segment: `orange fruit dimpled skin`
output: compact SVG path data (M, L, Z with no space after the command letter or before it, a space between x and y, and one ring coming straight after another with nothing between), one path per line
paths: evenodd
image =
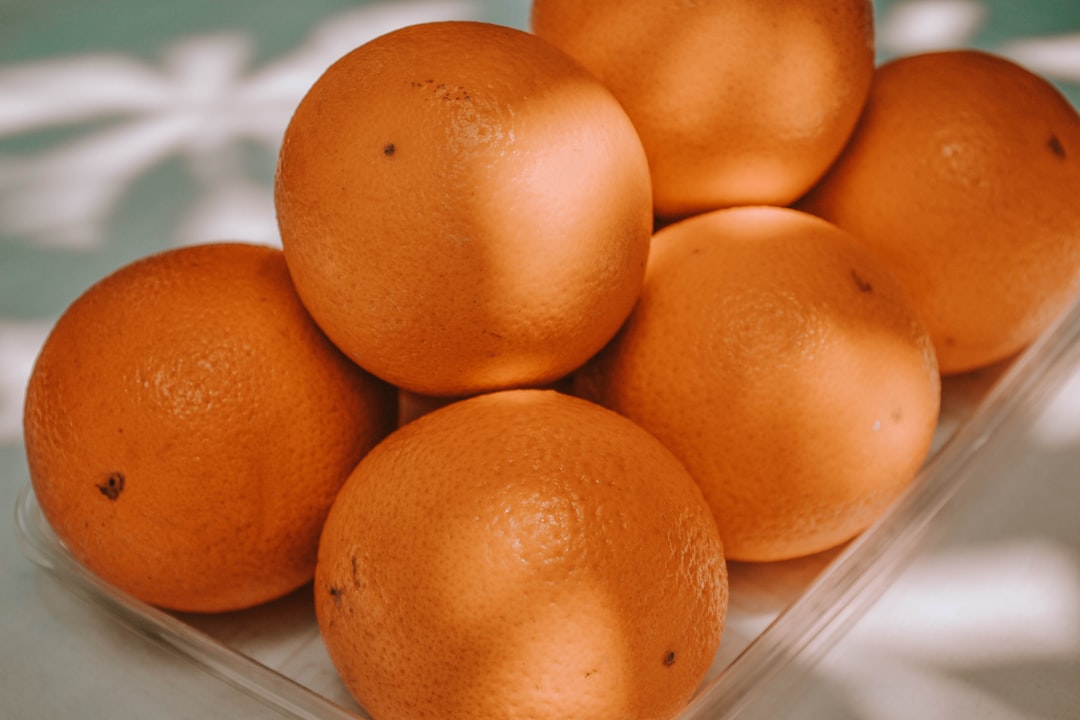
M708 670L719 641L727 606L727 571L716 526L698 487L669 451L634 423L585 400L548 390L508 390L469 398L432 411L395 432L363 459L336 499L323 531L314 590L318 619L329 653L349 688L367 711L380 720L439 718L671 718L681 711Z
M940 381L931 344L902 287L884 267L849 235L821 219L789 208L751 207L715 211L668 226L655 235L644 288L638 305L616 339L575 375L575 392L634 419L671 449L699 483L717 518L728 559L767 562L809 554L840 544L872 524L911 481L929 449L939 410Z
M962 50L912 55L883 64L877 72L864 115L845 152L823 180L798 206L850 231L879 253L906 285L933 338L943 374L952 374L982 367L1012 355L1038 336L1080 291L1080 117L1064 96L1043 78L1006 59L978 51Z
M295 294L280 250L238 243L221 243L167 251L124 266L85 291L61 316L40 352L28 384L24 419L25 443L32 485L46 519L74 556L96 574L142 600L171 609L206 612L237 609L273 599L306 583L313 577L319 532L333 497L362 455L391 430L396 414L396 391L354 365L318 330Z
M373 40L340 58L317 80L297 108L283 139L275 184L275 200L284 251L302 299L329 336L359 365L402 388L425 395L459 396L503 387L547 384L571 372L609 340L631 309L640 286L652 226L650 178L641 142L624 110L602 84L563 53L524 31L482 23L438 22L405 27Z
M651 166L656 213L669 219L727 206L760 204L787 205L805 193L839 154L858 118L874 69L873 9L870 0L736 0L691 3L681 0L534 0L531 10L532 31L573 56L597 75L623 103L640 134Z

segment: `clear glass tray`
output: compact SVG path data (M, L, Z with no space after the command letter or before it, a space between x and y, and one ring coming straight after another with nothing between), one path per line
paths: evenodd
M757 701L783 692L791 674L783 672L796 660L805 665L829 649L849 626L862 616L904 567L922 537L933 527L943 506L961 486L994 469L984 448L1025 430L1051 395L1064 385L1080 362L1080 301L1040 339L1016 358L976 373L945 379L942 412L931 455L907 493L870 529L842 548L799 560L761 565L732 563L730 605L726 630L708 676L681 718L732 718ZM22 550L32 561L54 573L69 587L150 640L189 657L206 670L287 717L316 719L368 717L348 694L331 663L317 630L310 585L278 601L245 611L218 615L192 615L166 612L136 600L94 576L68 553L48 526L27 483L18 495L16 525Z

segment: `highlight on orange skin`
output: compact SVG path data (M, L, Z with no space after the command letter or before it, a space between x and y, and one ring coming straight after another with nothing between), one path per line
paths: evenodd
M911 481L929 450L940 405L940 381L932 345L901 284L849 234L810 214L784 208L750 207L714 211L667 226L655 235L642 296L616 338L574 375L574 392L635 420L672 450L699 483L717 518L729 560L778 561L818 552L843 543L870 525Z
M874 68L873 8L870 0L755 2L693 3L647 0L536 0L530 9L532 31L569 53L596 74L623 103L640 134L650 162L656 215L669 220L723 207L759 204L787 205L805 193L835 159L854 126L867 93Z

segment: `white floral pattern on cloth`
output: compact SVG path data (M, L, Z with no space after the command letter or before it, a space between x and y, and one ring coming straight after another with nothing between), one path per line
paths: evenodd
M1080 100L1080 18L1071 17L1052 24L1050 29L1039 35L1002 35L999 24L1008 28L1009 18L996 18L993 4L976 0L907 0L877 4L882 7L878 21L877 44L880 56L885 57L959 47L981 47L1010 58L1056 83L1076 105ZM1027 9L1016 3L1010 12L1019 13Z

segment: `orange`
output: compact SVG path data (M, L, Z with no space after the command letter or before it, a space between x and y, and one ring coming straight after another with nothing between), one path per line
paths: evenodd
M884 64L877 73L863 118L836 166L797 207L824 217L855 234L882 256L907 287L934 341L943 374L972 370L1010 356L1036 338L1080 291L1080 115L1050 82L1003 58L970 49L907 56Z
M931 344L902 287L885 267L846 233L819 218L786 208L750 207L713 211L666 227L655 236L641 300L617 338L575 376L575 392L630 417L669 447L701 486L718 522L729 560L770 561L810 554L841 544L869 526L910 483L929 450L940 404L940 381Z
M666 217L684 216L720 207L757 204L787 205L806 192L841 151L865 101L874 68L874 30L871 0L728 0L724 2L687 2L680 0L534 0L531 12L531 30L579 60L602 80L622 102L640 134L651 166L656 213Z
M333 497L362 455L393 427L395 391L349 362L317 328L296 297L280 250L238 242L174 249L130 263L89 288L66 309L48 336L30 376L25 403L24 434L31 481L45 518L72 554L98 576L146 602L177 610L206 612L236 609L272 599L309 582L314 573L318 536Z
M427 396L410 392L405 390L399 390L398 397L398 426L403 425L430 411L459 400L464 399L469 396L454 397L438 396ZM550 389L568 393L572 393L572 376L566 376L553 383L543 386L538 389Z
M520 30L477 22L435 22L401 28L353 50L328 68L301 101L284 135L275 184L275 199L284 251L299 292L321 328L358 364L393 384L422 395L457 396L512 386L545 385L569 373L600 348L626 318L640 287L652 224L648 165L634 127L617 101L593 76L548 43Z
M317 617L330 656L352 694L379 720L479 718L591 718L673 718L689 700L712 661L722 631L727 605L726 567L716 525L695 483L669 451L634 423L584 400L549 390L508 390L473 397L433 410L396 431L363 459L335 502L323 531L314 588Z

